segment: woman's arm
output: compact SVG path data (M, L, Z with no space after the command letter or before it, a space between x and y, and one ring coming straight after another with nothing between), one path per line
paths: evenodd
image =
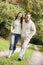
M14 33L14 22L12 22L11 27L11 33Z

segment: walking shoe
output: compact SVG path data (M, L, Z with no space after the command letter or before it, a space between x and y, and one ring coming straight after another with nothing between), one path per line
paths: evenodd
M19 58L18 58L19 61L23 60Z

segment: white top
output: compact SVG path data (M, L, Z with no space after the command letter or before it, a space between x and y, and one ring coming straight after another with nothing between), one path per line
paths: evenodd
M13 22L11 26L11 33L20 34L21 34L21 24L19 19L17 19L14 21Z
M32 36L36 33L36 29L35 25L31 19L30 19L28 23L25 22L25 20L23 20L22 29L22 36Z

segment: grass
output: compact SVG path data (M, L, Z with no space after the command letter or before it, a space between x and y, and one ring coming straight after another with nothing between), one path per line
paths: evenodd
M10 45L10 40L5 40L5 39L0 37L0 51L8 50ZM17 45L17 47L20 47L21 45L20 40Z
M18 61L18 59L19 53L15 53L14 56L9 59L10 58L4 57L0 58L0 65L26 65L28 60L30 60L31 57L33 53L34 49L34 45L33 45L27 49L23 60L22 61ZM0 50L8 50L9 48L9 41L6 40L2 38L0 38ZM18 46L20 46L19 43Z
M38 47L41 53L42 52L43 54L43 46L42 45L38 45Z
M15 53L13 57L10 58L10 59L6 57L0 58L0 65L26 65L28 60L30 60L30 59L32 55L34 50L33 45L27 49L23 60L22 61L18 61L18 59L19 53Z
M0 38L0 50L5 50L9 49L9 41L2 38Z

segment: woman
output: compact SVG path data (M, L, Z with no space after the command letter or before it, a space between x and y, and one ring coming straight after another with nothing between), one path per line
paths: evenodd
M21 12L20 11L15 19L15 22L14 20L11 26L11 38L10 43L9 56L8 55L9 59L16 48L17 43L21 36L21 30L23 18L23 16Z

